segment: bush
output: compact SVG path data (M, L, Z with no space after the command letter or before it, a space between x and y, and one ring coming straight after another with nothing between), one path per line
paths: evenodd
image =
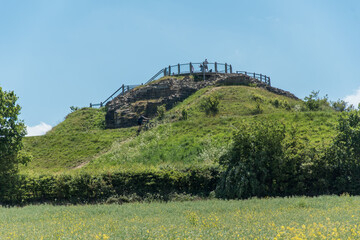
M76 111L80 109L79 107L71 106L70 107L71 112L72 112Z
M214 95L214 96L205 97L202 101L200 105L200 109L206 113L206 115L210 115L214 116L218 113L219 109L218 105L219 107L220 100L218 95Z
M321 98L319 96L319 91L312 91L309 96L308 96L304 98L305 104L308 110L313 111L317 111L321 109L321 107L325 108L330 106L327 95L325 97Z
M332 101L332 106L335 111L343 112L344 111L347 109L347 102L346 102L343 100L338 99L337 101L333 102Z
M252 94L251 97L252 100L258 102L265 102L265 99L260 95L256 94Z
M157 115L160 120L164 118L166 110L165 104L162 105L157 107Z
M254 113L254 115L263 113L263 108L261 106L260 102L256 102L256 105L252 112L253 115Z
M182 114L181 119L182 120L187 120L188 118L188 111L185 109L183 109L181 113Z
M232 149L220 159L220 164L224 166L226 169L221 178L216 190L216 196L223 198L247 198L255 196L259 197L272 196L287 196L297 194L309 194L317 183L313 181L314 177L313 172L315 172L313 168L314 164L307 164L310 159L318 159L317 152L305 147L307 144L303 142L304 140L297 137L296 128L291 130L287 139L284 125L274 122L270 122L264 123L256 122L251 125L243 125L240 129L234 136L234 141Z
M281 105L280 100L276 98L275 100L270 100L270 102L274 107L279 108Z

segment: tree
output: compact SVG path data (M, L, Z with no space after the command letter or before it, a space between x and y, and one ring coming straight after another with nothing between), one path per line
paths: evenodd
M353 110L349 112L344 112L339 116L337 130L337 134L334 139L332 144L328 149L326 158L330 169L327 171L331 172L331 184L334 188L332 191L336 193L341 193L345 192L353 194L360 194L360 110Z
M30 157L20 151L22 148L22 139L26 133L26 129L24 123L18 119L21 108L16 102L18 98L12 91L10 92L3 91L0 86L0 202L7 195L7 191L14 185L15 177L18 171L18 164L24 164L30 160Z
M245 125L241 126L239 131L234 136L234 141L232 149L220 159L220 164L227 168L223 175L216 192L219 197L230 198L246 198L254 196L260 197L273 195L277 188L277 181L281 172L281 165L283 161L284 151L282 143L285 137L285 129L284 125L273 123L263 123L255 122L250 125Z
M216 196L223 198L232 199L247 198L255 196L259 197L272 196L288 196L302 194L311 194L308 189L313 190L317 183L314 179L314 169L317 165L317 153L309 147L305 139L302 139L297 132L295 125L287 132L284 125L279 123L270 121L266 122L261 122L255 121L250 124L243 124L233 138L233 145L227 153L220 158L220 164L226 169L222 175L216 189Z

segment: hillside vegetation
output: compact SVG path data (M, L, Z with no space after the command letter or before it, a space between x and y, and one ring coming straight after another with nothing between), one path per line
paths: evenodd
M140 170L149 169L182 169L191 167L212 166L217 166L219 157L228 151L234 133L242 123L257 121L263 122L274 121L281 122L288 128L296 128L298 135L307 140L309 145L315 146L329 143L335 132L334 126L338 114L329 108L318 111L306 111L303 102L274 94L260 88L244 86L218 86L208 87L200 90L164 114L163 119L152 119L157 124L154 128L142 132L137 136L137 127L117 129L104 129L104 109L96 109L84 108L71 113L63 121L44 136L28 137L24 139L25 150L33 156L33 160L25 167L21 168L22 173L36 175L47 173L75 173L80 172L98 173L112 171ZM208 98L214 98L219 101L218 112L215 116L207 115L202 109L202 105Z

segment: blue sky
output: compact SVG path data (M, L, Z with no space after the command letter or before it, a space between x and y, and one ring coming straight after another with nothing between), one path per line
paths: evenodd
M54 126L63 120L70 111L70 106L84 107L103 100L123 84L138 84L146 81L160 69L170 64L202 61L206 58L211 62L226 62L232 64L234 70L254 71L271 76L273 86L287 90L302 98L306 96L313 90L320 90L320 96L327 94L331 100L346 99L355 103L360 101L360 1L309 0L199 1L161 1L130 1L64 0L40 1L0 0L0 85L5 91L13 90L19 98L19 103L22 107L21 117L27 126Z

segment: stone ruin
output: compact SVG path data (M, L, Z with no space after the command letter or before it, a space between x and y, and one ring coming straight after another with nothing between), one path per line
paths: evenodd
M148 84L139 86L125 93L119 95L111 101L106 104L107 111L105 121L106 119L106 128L120 128L129 127L137 125L137 120L140 115L152 118L152 117L156 116L157 108L158 106L165 105L167 110L171 109L176 103L182 101L200 89L212 85L249 85L256 84L257 87L260 87L279 95L283 95L291 98L298 99L296 96L289 92L276 88L272 87L265 83L257 79L244 74L234 74L216 74L206 75L206 80L202 80L202 75L194 75L194 77L187 75L181 77L177 76L168 76Z

